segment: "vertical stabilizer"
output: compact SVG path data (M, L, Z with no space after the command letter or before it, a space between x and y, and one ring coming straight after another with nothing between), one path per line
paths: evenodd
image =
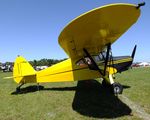
M34 78L35 80L36 71L34 69L29 63L26 59L21 56L18 56L15 61L13 71L13 77L16 82L19 83L24 82L22 83L32 82L33 80Z

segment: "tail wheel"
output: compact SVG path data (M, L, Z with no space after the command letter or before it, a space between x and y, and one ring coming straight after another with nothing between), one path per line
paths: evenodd
M113 83L112 86L114 95L115 94L122 94L123 90L123 88L121 84L117 83Z

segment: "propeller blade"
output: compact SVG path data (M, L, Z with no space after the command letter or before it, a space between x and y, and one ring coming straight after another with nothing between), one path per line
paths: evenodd
M131 54L132 59L134 59L137 46L136 44L133 50L132 55Z

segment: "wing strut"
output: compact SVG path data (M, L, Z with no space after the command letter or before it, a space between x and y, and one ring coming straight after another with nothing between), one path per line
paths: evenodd
M89 60L90 58L91 64L88 64L89 68L93 70L98 70L99 71L101 75L105 76L106 74L107 65L109 60L109 54L111 49L111 45L110 42L107 46L107 51L106 55L104 69L102 73L102 71L98 66L97 64L92 57L84 47L83 50L86 55L87 58L88 56Z
M89 68L93 69L94 70L98 70L100 74L104 76L104 75L102 71L98 66L92 57L84 47L83 50L86 55L91 61L91 65L89 64L88 63Z
M111 45L110 42L107 46L107 50L105 62L104 71L103 75L105 76L106 74L106 70L108 62L110 50L111 49Z

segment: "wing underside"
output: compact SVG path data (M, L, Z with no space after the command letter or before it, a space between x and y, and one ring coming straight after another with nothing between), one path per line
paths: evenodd
M105 6L104 6L90 11L78 17L71 22L64 28L59 37L59 43L64 50L69 56L72 60L76 60L84 56L83 48L87 49L90 54L94 54L95 55L102 51L108 43L112 43L114 42L126 31L136 22L140 14L140 9L136 9L136 5L128 4L113 4Z

